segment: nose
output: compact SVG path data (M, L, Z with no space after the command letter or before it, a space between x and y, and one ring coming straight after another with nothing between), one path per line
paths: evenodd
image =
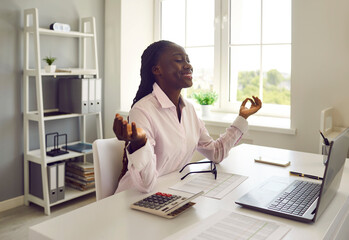
M184 66L185 69L188 69L192 71L193 73L193 68L191 64L188 62L186 62L186 64Z

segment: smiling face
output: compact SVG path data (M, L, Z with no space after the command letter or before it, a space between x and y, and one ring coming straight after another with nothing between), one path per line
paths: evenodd
M192 75L193 69L190 63L188 56L183 48L175 44L173 44L166 49L160 56L157 65L153 66L152 71L154 75L159 86L165 91L179 91L183 88L187 88L192 86Z

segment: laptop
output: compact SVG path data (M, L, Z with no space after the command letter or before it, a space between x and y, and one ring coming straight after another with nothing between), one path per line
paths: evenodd
M330 203L336 194L339 187L349 146L349 128L348 128L330 142L330 148L325 165L325 169L322 183L316 183L309 181L305 181L287 177L273 177L267 180L260 185L243 196L235 202L241 206L269 214L294 220L304 222L315 222L320 216Z

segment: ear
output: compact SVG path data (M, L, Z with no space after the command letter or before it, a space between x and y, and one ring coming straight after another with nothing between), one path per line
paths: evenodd
M156 76L157 76L161 75L161 71L159 66L157 65L156 65L152 67L152 73Z

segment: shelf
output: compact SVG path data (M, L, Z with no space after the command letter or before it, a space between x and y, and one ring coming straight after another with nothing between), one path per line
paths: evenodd
M83 196L93 192L95 192L95 188L92 188L88 190L82 191L66 186L65 187L65 198L54 203L50 204L50 206L54 206L67 201Z
M77 152L70 150L66 153L55 157L47 156L46 151L50 151L55 146L50 146L45 149L47 136L47 132L65 132L68 134L70 130L64 130L54 124L47 124L47 121L76 118L79 122L79 128L75 130L80 132L79 141L71 142L68 141L68 145L84 142L88 131L86 116L95 116L97 134L96 139L102 139L102 126L101 113L93 109L92 104L97 93L101 96L101 84L96 93L97 87L93 85L96 81L88 80L87 91L80 86L72 91L63 96L66 97L67 103L75 106L75 101L82 101L76 105L82 104L85 99L89 99L88 103L91 104L90 113L68 113L71 112L79 112L79 110L66 110L63 113L64 108L59 108L59 103L52 109L44 109L46 98L53 99L56 94L44 94L43 80L52 80L57 77L57 83L50 86L58 92L61 82L66 81L70 83L75 84L74 80L85 78L99 79L99 73L97 47L96 24L94 17L86 17L80 19L81 31L57 31L39 27L39 14L37 8L24 9L24 54L23 86L23 94L24 102L23 106L24 158L24 202L26 206L31 202L36 203L44 208L45 214L50 215L50 207L84 195L95 191L95 189L81 191L70 187L66 187L64 199L50 204L49 198L48 179L48 174L42 173L41 178L42 182L41 186L43 198L41 199L29 193L29 187L31 179L34 175L30 176L30 163L36 163L40 165L41 169L47 169L47 164L59 162L78 157L83 158L83 161L87 161L88 155L92 154L92 150L88 152ZM78 67L76 68L68 68L58 67L54 73L47 73L40 63L42 58L40 50L44 45L40 45L41 40L51 40L60 37L76 38L71 40L78 42L78 46L77 50L79 63L68 65ZM31 136L38 136L39 143L36 146L40 149L31 149L30 144L35 139L30 137L32 131L36 133ZM30 129L30 121L36 121L38 128ZM34 108L30 101L33 97L34 91L36 96L36 103ZM64 45L59 44L57 51L65 49ZM71 126L71 121L67 121L63 124ZM57 146L62 149L65 143ZM68 53L64 50L61 54ZM37 184L34 179L32 184ZM74 96L73 100L68 96ZM59 141L55 137L53 141ZM32 58L36 61L31 63ZM89 41L85 41L87 37ZM33 84L35 79L35 87Z
M46 157L46 164L53 163L55 162L69 159L86 155L86 154L90 154L92 152L87 153L83 153L71 151L67 151L70 153L60 155L55 157L47 156ZM30 161L40 164L42 163L41 154L40 149L36 149L38 150L33 150L28 152L27 157ZM70 142L69 144L71 144Z
M46 155L46 164L69 159L77 157L84 156L90 154L92 154L92 151L86 152L77 152L70 150L68 150L69 153L53 157L49 156ZM41 155L41 151L40 149L36 149L28 152L27 157L30 161L40 164L42 163ZM69 142L68 145L72 145L74 144L81 143L81 141L77 141L75 142ZM61 148L66 145L64 144L62 144L58 146ZM53 147L51 146L47 148L50 150Z
M101 112L95 112L83 114L75 113L70 113L62 114L64 113L58 114L54 114L54 112L49 112L53 115L48 115L44 114L44 119L42 120L46 121L62 119L74 118L84 116L92 115L96 115L100 113ZM30 112L32 113L28 113L27 116L28 120L37 121L39 121L39 116L37 112Z
M65 187L65 198L56 202L50 204L50 206L54 206L70 200L86 195L90 193L95 192L95 188L92 188L88 190L82 191L66 186ZM43 199L39 198L34 195L30 194L28 194L28 199L32 202L40 206L44 206L44 202Z
M49 29L41 28L39 28L39 34L44 35L56 36L65 37L85 37L90 38L94 37L94 35L90 33L85 33L74 31L65 32L63 31L57 31Z
M47 73L44 68L40 70L40 75L43 76L54 76L52 77L61 76L67 76L86 75L97 75L97 70L95 69L89 69L71 68L68 69L64 68L65 72L61 72ZM29 76L36 76L37 74L37 70L35 69L28 69L24 71L24 75L25 74Z
M86 33L75 31L67 31L69 32L62 31L58 31L45 28L38 28L38 33L41 35L53 36L60 37L72 37L81 38L79 37L86 38L93 38L94 36L94 34L90 33ZM34 28L32 27L28 27L24 29L27 32L33 34L34 32Z

